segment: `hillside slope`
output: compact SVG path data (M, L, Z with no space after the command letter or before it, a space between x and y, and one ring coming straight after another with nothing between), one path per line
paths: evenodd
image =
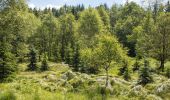
M122 79L121 77L117 76L110 76L109 85L107 89L105 91L105 76L101 74L95 75L91 75L83 73L75 72L72 71L71 68L66 65L62 64L60 64L50 63L51 70L46 72L32 72L24 71L26 67L26 64L21 64L20 66L23 71L18 74L15 80L11 83L1 83L0 86L0 100L100 100L104 99L111 100L162 100L169 100L170 94L170 80L169 80L163 76L153 74L154 82L143 87L144 86L138 85L136 84L137 80L133 77L129 82Z

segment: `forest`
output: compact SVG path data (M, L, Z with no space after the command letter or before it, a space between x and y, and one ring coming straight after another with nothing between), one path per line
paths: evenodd
M134 2L127 1L124 5L114 4L110 7L106 4L102 4L96 7L86 7L82 4L75 6L65 5L58 9L56 8L47 8L43 9L35 8L30 8L26 0L0 0L0 100L170 100L170 1L164 2L160 0L146 0L147 5L143 6Z

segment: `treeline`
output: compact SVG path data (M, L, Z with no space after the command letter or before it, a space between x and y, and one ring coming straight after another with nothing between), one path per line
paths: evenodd
M123 73L125 78L129 78L128 69L129 57L136 57L136 61L143 58L152 57L160 61L159 70L164 71L164 63L169 60L170 50L170 3L164 4L155 0L152 6L144 8L133 2L127 3L123 5L114 5L110 8L105 4L94 8L90 7L85 9L84 5L70 6L65 5L59 9L51 8L45 8L44 10L28 8L25 0L2 0L0 3L0 45L0 80L8 79L9 77L17 72L17 63L28 62L28 70L36 70L37 68L36 62L42 62L42 70L47 70L48 68L47 60L50 61L59 63L63 62L73 68L74 70L89 73L97 73L102 67L106 72L108 77L108 71L110 67L114 66L115 63L119 63L123 66L120 70L120 74ZM138 69L137 62L134 69ZM144 66L148 66L146 60ZM144 74L146 68L144 69Z

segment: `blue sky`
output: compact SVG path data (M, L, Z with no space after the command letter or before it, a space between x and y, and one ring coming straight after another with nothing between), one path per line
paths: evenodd
M29 0L28 3L29 7L33 8L35 7L43 9L43 8L48 7L52 7L59 8L65 4L69 5L73 5L84 4L87 8L89 5L94 7L99 5L105 3L109 6L113 5L115 3L119 4L123 4L126 0ZM139 2L141 0L128 0L131 1Z

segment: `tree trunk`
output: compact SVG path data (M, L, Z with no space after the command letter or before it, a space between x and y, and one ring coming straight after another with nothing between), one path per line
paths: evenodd
M160 68L163 73L164 71L164 65L165 61L166 60L162 59L161 60Z

